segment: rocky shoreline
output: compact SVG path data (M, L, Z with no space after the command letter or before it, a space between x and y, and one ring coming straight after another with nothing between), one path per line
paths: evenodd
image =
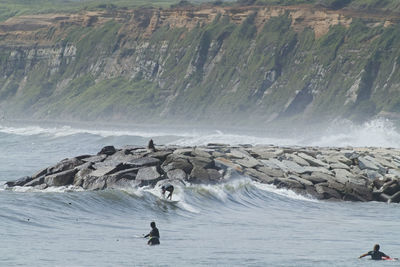
M201 183L218 183L225 182L240 175L248 177L260 183L272 184L280 188L286 188L294 191L299 194L308 196L318 199L326 199L356 201L367 201L400 202L400 150L387 148L358 148L284 147L269 145L258 146L242 145L209 144L205 146L190 147L172 146L160 146L154 147L150 143L150 147L134 146L128 146L118 149L111 146L106 146L96 155L83 155L63 160L55 165L44 169L31 176L24 177L15 181L10 181L5 184L8 189L16 186L33 187L37 189L43 189L54 186L67 186L72 185L88 190L118 189L135 186L158 186L164 182Z

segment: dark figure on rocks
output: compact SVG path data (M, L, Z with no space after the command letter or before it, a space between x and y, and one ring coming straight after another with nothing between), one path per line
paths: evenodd
M173 200L172 199L172 194L174 190L174 189L173 185L169 184L165 184L167 185L163 185L161 188L163 197L165 198L165 192L168 191L169 193L167 197L167 199Z
M156 151L153 140L151 138L148 144L147 148L152 151Z
M385 258L391 258L384 253L380 251L379 252L380 247L379 244L376 244L373 249L373 251L370 251L360 256L359 258L361 258L370 255L372 260L381 260Z
M149 234L145 235L144 238L149 238L148 245L159 245L160 243L159 239L160 237L159 231L156 226L155 222L151 222L150 225L152 229Z

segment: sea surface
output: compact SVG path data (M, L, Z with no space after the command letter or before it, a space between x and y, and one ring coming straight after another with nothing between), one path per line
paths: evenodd
M383 120L375 120L360 126L344 123L313 136L270 137L259 132L255 135L225 132L221 128L201 131L193 129L162 131L137 127L133 130L103 129L90 129L65 125L50 126L22 125L13 126L0 124L0 266L399 266L399 262L377 262L358 256L372 249L374 243L380 243L382 251L393 257L400 257L400 205L374 202L364 203L319 201L297 195L292 192L257 183L244 177L239 177L225 184L177 186L173 196L179 203L167 203L160 200L160 192L151 188L127 188L123 190L83 191L65 187L34 191L24 188L6 189L4 183L36 172L65 158L86 154L96 154L103 146L146 145L151 137L156 144L203 145L208 143L247 144L270 144L290 146L359 146L400 147L400 135L394 126ZM161 245L150 247L142 236L150 231L150 221L155 221L161 236Z

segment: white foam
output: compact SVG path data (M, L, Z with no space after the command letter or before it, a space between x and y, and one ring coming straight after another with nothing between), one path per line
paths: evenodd
M136 130L138 131L118 130L95 130L78 128L74 128L70 126L54 127L49 127L49 128L37 126L17 127L6 127L0 125L0 132L10 134L25 136L39 135L43 135L51 137L62 137L74 135L79 134L88 134L97 135L103 137L107 137L134 136L138 136L146 138L154 137L167 136L172 134L170 133L156 130L152 131ZM179 133L178 136L192 136L194 133Z
M75 192L80 192L85 190L81 187L70 185L69 186L51 187L49 187L45 189L39 189L35 187L30 187L16 186L9 189L13 190L11 191L24 193L29 192L36 192L55 193Z
M259 137L247 135L234 134L224 133L218 130L214 132L216 133L205 134L183 138L179 141L175 141L174 144L184 146L188 146L205 145L209 143L220 143L233 145L244 144L249 144L253 145L262 144L270 144L291 145L295 145L299 142L293 139L280 138L282 139L266 137Z
M182 187L178 185L174 185L174 192L172 197L174 201L178 201L175 205L183 209L193 213L199 213L200 211L185 201L184 192L183 188ZM161 191L160 186L159 186L152 187L144 187L137 189L140 191L146 192L150 193L158 198L163 198Z
M276 194L289 198L296 200L307 201L314 202L318 202L317 200L300 195L290 190L286 189L279 189L275 187L277 186L266 184L264 184L257 182L254 181L253 183L258 189Z
M387 147L400 148L400 133L396 131L394 124L390 121L386 119L381 118L379 119L372 120L361 125L355 125L348 121L343 120L332 123L330 127L318 138L308 143L304 145L321 146L326 146L343 147L347 146L360 147Z

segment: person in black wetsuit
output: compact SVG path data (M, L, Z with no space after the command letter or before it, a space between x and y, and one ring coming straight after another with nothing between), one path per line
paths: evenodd
M372 260L382 260L383 257L389 257L384 253L380 251L379 252L380 247L379 244L376 244L373 249L373 251L370 251L360 256L359 258L361 258L370 255Z
M148 245L159 245L160 243L159 238L160 240L160 236L159 231L156 226L155 222L151 222L150 225L152 229L149 234L145 235L144 238L148 238L149 237Z
M174 187L170 184L165 184L167 185L163 185L161 188L162 192L162 194L165 198L165 192L167 191L169 192L169 196L168 194L167 199L170 198L168 199L172 200L172 194L174 190Z

